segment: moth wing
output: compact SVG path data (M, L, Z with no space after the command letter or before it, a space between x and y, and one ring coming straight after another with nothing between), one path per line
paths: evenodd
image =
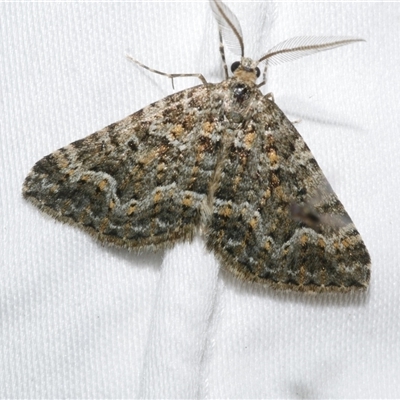
M370 257L359 233L339 200L327 181L309 149L295 128L275 104L264 98L257 102L257 114L247 120L229 147L229 152L220 167L220 179L213 194L213 211L206 230L208 248L214 251L225 267L239 277L247 281L257 281L277 288L304 291L348 291L354 289L364 289L368 286L370 274Z
M134 249L154 249L171 246L177 241L191 239L200 222L200 207L206 196L218 149L218 138L211 135L213 118L209 103L211 87L201 86L174 94L145 108L122 120L56 151L37 162L25 180L23 187L23 196L54 218L77 226L85 230L102 242Z

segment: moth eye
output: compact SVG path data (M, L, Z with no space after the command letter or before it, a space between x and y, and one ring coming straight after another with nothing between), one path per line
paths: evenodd
M260 77L260 73L261 75L260 70L257 66L256 69L256 76L257 78Z
M231 71L234 72L240 65L240 63L241 62L238 61L234 62L231 66Z

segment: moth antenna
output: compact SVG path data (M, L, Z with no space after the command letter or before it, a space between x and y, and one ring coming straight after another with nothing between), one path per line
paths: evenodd
M241 57L245 56L244 55L244 47L243 36L240 24L237 18L234 14L222 1L218 0L210 0L210 5L218 25L219 32L228 48L235 54Z
M302 57L310 55L315 53L332 49L342 46L357 42L366 41L363 39L348 37L294 37L280 43L269 50L264 56L259 59L259 62L265 61L265 66L263 76L263 82L266 82L266 72L269 65L277 65L286 62L292 61Z

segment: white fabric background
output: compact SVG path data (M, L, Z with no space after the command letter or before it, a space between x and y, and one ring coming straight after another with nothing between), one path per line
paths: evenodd
M119 120L150 103L174 92L168 79L148 73L125 60L125 49L148 66L171 72L201 72L208 80L216 82L222 79L217 30L207 1L192 3L12 3L0 5L1 148L0 163L1 172L0 367L0 398L400 398L400 267L399 157L400 95L400 5L393 3L228 3L241 22L248 56L259 57L277 42L299 35L352 35L368 41L308 57L270 70L268 90L274 93L276 102L292 120L300 120L297 126L362 235L370 251L373 263L371 287L367 295L313 296L277 292L259 286L241 283L220 269L214 257L205 251L201 238L165 253L137 255L101 246L83 232L52 220L23 200L20 193L23 180L35 162L52 151ZM200 83L193 78L175 81L175 91ZM236 61L228 52L229 62Z

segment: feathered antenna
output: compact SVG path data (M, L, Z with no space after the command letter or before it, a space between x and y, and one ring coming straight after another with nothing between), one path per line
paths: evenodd
M319 52L329 50L338 47L366 40L352 37L309 37L306 36L302 37L294 37L284 41L275 46L271 49L262 57L257 62L265 62L265 66L263 74L263 81L258 85L261 86L266 83L266 75L268 66L295 60L299 58ZM228 70L225 59L224 47L222 41L223 40L229 49L235 54L243 58L244 56L244 45L242 32L240 24L237 18L229 8L220 0L210 0L210 5L218 24L220 40L220 48L221 56L223 61L226 78L228 78Z
M265 66L263 76L263 81L260 86L266 82L266 73L269 65L277 65L286 62L292 61L302 57L310 55L319 52L350 44L355 42L366 41L363 39L348 37L293 37L282 42L272 48L262 57L257 61L261 62L265 61Z
M240 24L237 18L229 8L219 0L210 0L210 5L218 25L220 44L220 51L224 67L226 78L228 78L228 69L226 64L224 48L223 41L233 53L241 57L244 57L244 47L243 36Z

